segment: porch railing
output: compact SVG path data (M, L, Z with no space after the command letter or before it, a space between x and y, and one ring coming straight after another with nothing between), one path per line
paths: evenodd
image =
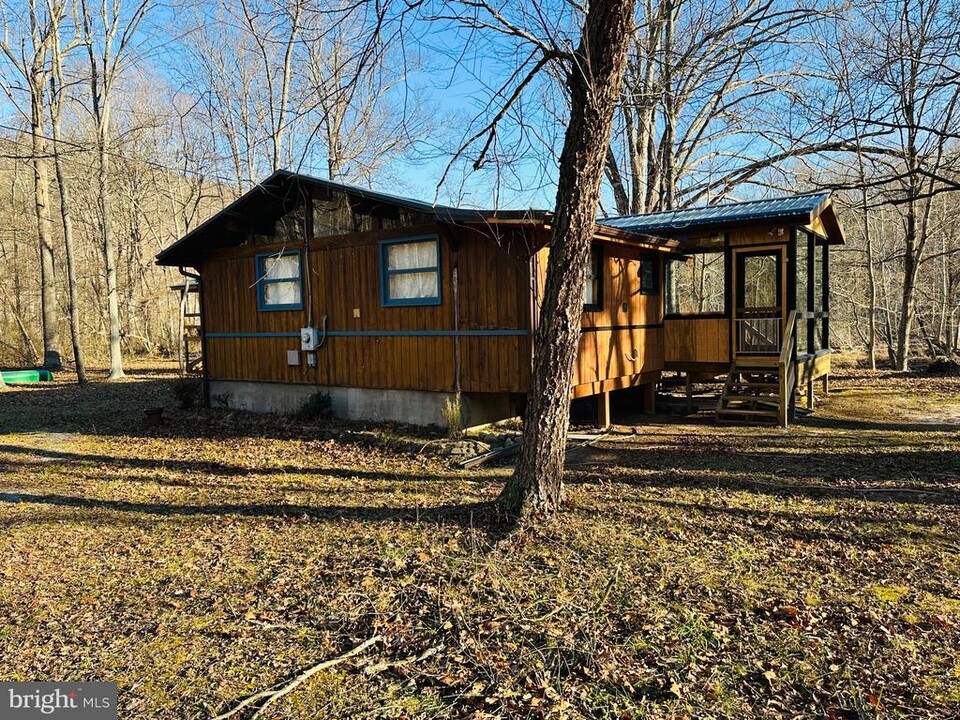
M779 353L782 347L782 318L779 308L767 310L738 310L736 320L737 353L743 355L775 355Z
M796 338L795 331L797 320L797 313L794 309L788 315L786 327L786 334L778 359L779 391L778 424L782 427L786 427L793 413L793 408L796 400L795 393L797 379L796 356Z

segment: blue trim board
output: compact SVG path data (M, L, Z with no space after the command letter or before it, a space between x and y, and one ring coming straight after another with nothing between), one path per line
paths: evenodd
M259 338L300 337L300 332L211 332L205 333L205 337L210 338Z
M484 330L413 330L405 331L381 330L359 331L330 331L326 332L326 337L473 337L496 336L528 336L528 331L524 329L494 329ZM210 332L205 334L207 338L255 338L300 337L300 332Z
M335 331L327 332L327 337L409 337L413 336L430 337L459 337L482 336L526 336L528 332L522 329L495 329L491 330L463 330L457 331L451 330L387 331Z

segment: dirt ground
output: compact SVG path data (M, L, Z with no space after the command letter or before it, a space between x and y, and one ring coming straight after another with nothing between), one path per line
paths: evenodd
M116 680L122 718L210 718L374 637L363 652L319 672L265 709L260 717L945 718L960 714L960 378L848 370L838 372L814 414L788 429L716 426L709 417L634 416L592 446L573 448L568 457L566 507L560 517L536 529L511 529L492 504L511 469L508 463L461 472L432 452L444 442L438 433L395 426L322 423L228 411L178 408L171 367L138 366L125 381L76 388L64 377L49 385L12 387L0 395L0 680ZM165 425L144 427L143 409L163 405ZM232 717L252 717L256 704Z

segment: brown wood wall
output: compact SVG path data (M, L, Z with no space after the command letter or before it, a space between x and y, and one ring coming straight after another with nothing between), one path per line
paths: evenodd
M306 262L301 260L304 277L304 310L289 311L257 311L256 254L280 249L276 246L261 246L221 252L202 265L207 341L207 366L210 379L250 380L375 388L451 391L455 388L455 339L450 336L389 336L376 333L395 331L453 331L459 322L459 330L529 330L529 251L520 231L507 229L497 241L491 233L448 226L430 225L314 240ZM441 239L441 305L382 307L380 295L380 240L438 233ZM460 337L461 387L464 392L524 392L529 380L530 333L523 336ZM320 327L323 316L327 317L327 332L364 332L370 335L343 337L329 335L317 355L317 367L287 365L286 350L299 349L299 337L217 337L216 333L295 333L308 323L308 292L313 306L313 325ZM459 318L455 318L452 279L455 265L458 269Z
M582 323L583 330L578 357L574 367L573 390L575 395L585 394L577 389L596 383L629 377L662 370L664 361L663 310L662 296L663 278L663 263L658 253L611 243L602 243L603 256L602 295L602 309L583 312ZM640 295L640 257L654 258L658 263L660 275L660 292L654 295ZM537 254L537 285L538 297L542 296L545 280L548 251L544 249Z
M664 321L665 357L667 363L698 363L725 364L731 362L730 347L730 321L728 317L714 318L692 318L668 318Z

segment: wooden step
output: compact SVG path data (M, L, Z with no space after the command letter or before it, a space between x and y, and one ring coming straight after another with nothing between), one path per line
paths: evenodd
M741 387L758 388L779 390L780 384L778 383L769 383L739 382L733 382L727 386L732 388L737 387Z
M718 414L727 415L746 415L756 417L767 417L775 419L778 417L778 412L774 410L754 410L742 408L719 408L717 411Z
M726 399L727 401L721 406L730 406L741 407L747 404L772 404L777 405L780 399L775 396L731 396Z

